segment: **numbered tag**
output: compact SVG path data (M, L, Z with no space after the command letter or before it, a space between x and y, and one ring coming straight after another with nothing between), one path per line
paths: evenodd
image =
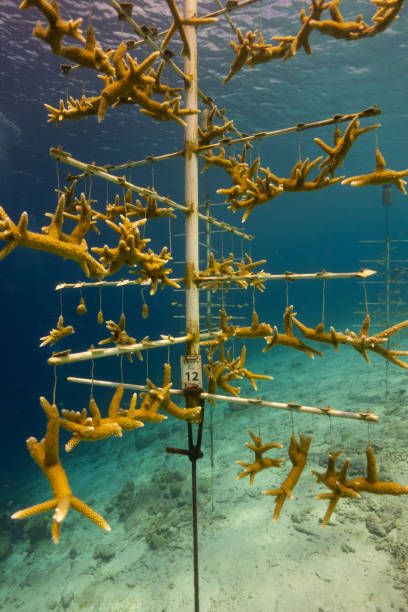
M202 377L201 356L181 356L181 371L182 387L185 388L191 386L196 386L202 388Z

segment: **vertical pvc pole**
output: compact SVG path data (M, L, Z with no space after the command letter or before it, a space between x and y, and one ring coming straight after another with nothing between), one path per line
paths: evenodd
M185 257L186 315L186 334L192 334L192 339L187 345L186 350L187 356L199 355L199 290L193 279L199 268L199 238L198 215L198 155L196 151L198 134L198 114L187 115L186 122L184 145L185 163L185 205L190 211L186 213L185 226L186 252ZM188 424L189 449L192 468L192 501L193 523L194 573L194 612L199 612L199 580L198 557L198 523L196 466L201 440L194 447L192 425ZM184 66L184 72L189 77L189 81L185 82L184 97L185 108L197 109L197 49L196 30L194 26L184 26L186 35L189 45L190 55L185 57ZM197 0L184 0L184 19L190 19L196 17ZM197 395L186 390L186 407L197 404ZM202 432L202 424L200 424L198 433Z
M199 269L198 212L198 155L196 151L198 132L198 114L187 115L186 122L184 146L185 156L185 204L191 212L186 213L185 227L186 245L185 259L186 273L186 334L193 334L193 339L187 346L187 355L199 355L199 291L197 286L193 281L194 275ZM190 77L190 81L185 83L185 96L184 103L186 108L197 109L197 55L196 30L194 26L185 26L185 30L190 49L190 57L185 57L184 72ZM184 18L192 18L196 16L196 0L184 0Z

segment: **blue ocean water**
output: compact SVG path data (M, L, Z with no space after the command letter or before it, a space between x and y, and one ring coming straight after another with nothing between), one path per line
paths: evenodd
M359 41L336 40L313 32L311 56L299 51L295 58L241 70L227 85L221 86L233 57L229 42L233 35L226 20L199 30L199 86L226 114L241 132L270 131L359 111L376 104L382 111L378 117L362 120L362 125L380 122L382 127L360 137L345 160L342 172L347 176L373 171L377 143L391 169L407 168L407 16L404 8L399 19L380 35ZM69 169L49 158L49 147L59 146L85 162L118 164L182 149L184 132L181 125L156 122L140 113L136 107L110 109L101 125L95 118L49 125L43 103L55 106L67 96L95 95L99 79L81 70L63 77L59 68L61 60L30 34L37 20L45 21L35 8L20 12L16 2L2 1L0 8L0 194L0 203L15 222L27 210L30 230L38 231L48 223L43 214L56 208L56 189ZM38 401L40 395L51 399L56 375L59 408L82 409L89 399L89 388L65 382L67 375L90 377L88 362L54 370L45 363L51 349L39 347L39 339L57 324L61 303L55 285L84 279L77 265L48 254L18 248L0 262L2 333L1 401L4 423L0 457L0 512L5 529L11 529L7 516L18 508L47 499L47 484L26 450L25 441L29 436L43 437L46 423ZM227 235L213 235L213 246L221 254L250 252L254 260L267 259L262 267L270 273L359 270L363 259L383 260L385 243L361 244L362 240L385 240L388 220L391 240L407 240L407 198L393 186L391 209L382 206L382 187L353 188L337 185L314 193L288 193L253 211L244 225L239 214L215 206L212 213L256 237L249 245ZM148 475L155 473L151 490L161 489L160 472L170 474L175 466L163 458L156 475L153 458L144 460L130 433L119 452L109 439L88 449L77 448L69 466L84 489L92 491L85 502L95 497L103 511L101 491L106 486L112 500L116 472L118 493L141 462L146 475L141 495L149 496ZM271 362L262 361L262 341L247 347L253 365L275 375L282 369L273 400L314 402L313 390L318 388L321 403L332 402L318 385L326 381L336 398L353 363L347 352L344 365L319 365L309 376L307 358L279 347ZM183 294L166 289L152 297L144 290L150 318L141 319L142 300L138 286L124 289L105 288L102 293L104 319L119 320L123 301L129 334L139 339L147 335L156 339L160 333L179 335L183 330ZM281 328L287 293L301 320L314 327L322 319L322 281L289 283L278 281L256 295L255 304L261 319ZM331 126L262 140L248 154L279 176L288 176L299 155L313 159L322 152L312 139L316 136L330 143L335 129ZM241 30L261 28L265 39L297 32L301 2L264 0L230 15ZM364 287L356 280L334 280L324 284L325 320L339 329L357 329L363 318ZM80 351L109 335L95 320L99 307L98 290L83 290L88 312L83 318L76 314L79 292L64 290L62 300L65 321L74 323L76 333L60 347ZM191 591L182 591L179 583L143 605L94 603L90 594L81 600L61 600L57 580L51 600L44 595L44 609L78 609L176 610L176 602L192 610ZM133 36L127 26L122 27L113 10L103 2L58 2L64 17L90 19L105 49ZM178 202L183 202L184 185L183 164L179 159L132 169L128 178L137 185L150 187ZM235 421L223 407L231 431L240 423L242 434L238 440L223 431L222 419L217 412L218 449L231 465L243 450L248 427L255 427L241 415ZM383 396L383 364L375 361L377 376L363 372L361 390L350 382L356 402L347 409L368 410L367 404ZM123 363L125 381L142 384L147 376L159 384L166 354L149 352L148 362ZM249 599L235 600L227 588L211 602L211 582L205 597L207 610L291 610L290 604L268 608L261 602L254 608ZM167 6L159 0L145 0L134 8L135 21L162 28L171 25ZM405 269L408 255L403 242L391 244L396 262L392 264L398 307L403 314L407 299ZM224 173L213 169L200 176L200 198L222 203L215 189L231 186ZM183 277L183 220L180 214L171 226L174 275ZM96 180L82 182L78 188L103 203L114 200L115 189ZM390 412L403 427L405 370L397 370L391 392L400 393ZM150 537L146 565L162 560L157 580L163 580L167 560L177 549L156 548ZM348 21L361 12L367 22L375 9L372 2L342 2L341 11ZM120 359L96 361L95 378L120 380ZM252 292L230 292L224 298L231 307L244 304L243 315L249 325L253 302ZM184 427L168 422L158 437L174 446L186 444ZM395 424L387 413L380 446L390 453L399 445ZM169 227L166 220L147 232L155 252L169 242ZM13 531L14 555L35 554L25 531ZM86 520L71 513L61 532L73 551L75 523ZM103 473L103 454L110 460L109 483L93 482L92 467ZM3 583L3 610L11 610L16 583ZM324 597L324 604L311 604L310 610L352 610ZM373 597L357 604L368 610L389 609L376 601L376 584L372 584ZM32 577L18 606L28 611L30 587L40 584ZM111 393L99 389L94 392L100 406L109 404ZM170 357L177 382L180 348L174 347ZM216 10L216 2L199 2L199 15ZM61 578L75 557L65 549L67 565L58 565ZM378 302L377 286L367 284L369 301ZM163 80L175 87L178 79L166 68ZM153 437L146 429L139 435L148 449ZM190 541L179 543L180 554L190 555ZM30 482L38 482L38 500L31 499ZM148 601L154 585L145 581L144 602ZM398 603L406 610L408 597L405 590ZM283 427L278 414L273 420L275 432ZM211 436L206 428L204 444L207 455ZM267 383L260 386L263 399L269 399ZM404 454L398 467L402 479L406 460ZM320 429L309 418L307 432ZM228 526L239 536L240 526L233 522ZM48 541L39 544L45 552L54 545ZM321 548L318 562L327 559L327 551ZM179 462L177 469L185 473L190 469ZM142 49L137 58L144 59L149 51ZM229 516L226 505L216 511ZM252 585L239 585L246 594ZM104 539L95 529L91 537ZM235 503L245 503L240 492ZM98 596L103 599L103 586L99 585ZM234 147L231 154L238 155L242 149ZM248 394L253 393L249 385L242 386ZM315 385L307 388L308 375ZM207 551L206 565L214 553ZM10 555L0 563L10 563Z

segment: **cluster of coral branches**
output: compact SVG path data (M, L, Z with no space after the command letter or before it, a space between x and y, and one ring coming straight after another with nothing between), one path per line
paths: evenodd
M327 524L340 498L360 498L360 492L364 492L379 495L389 495L398 496L408 494L408 486L404 486L397 482L382 481L378 479L375 454L369 444L366 449L367 467L365 476L359 476L351 480L347 480L347 475L350 459L346 460L340 471L336 471L336 459L344 451L330 452L327 469L325 473L313 471L319 482L324 484L331 492L317 494L316 499L330 500L326 513L321 523L322 528ZM293 433L291 437L288 452L292 467L286 478L279 488L264 490L264 494L275 497L275 509L273 517L274 522L278 519L286 498L293 499L293 491L306 465L310 446L312 439L311 435L306 438L300 433L298 442ZM236 478L241 479L249 475L251 488L257 473L272 467L281 468L284 458L276 458L264 457L264 453L274 448L282 448L281 444L274 442L263 443L261 433L257 436L249 429L248 431L254 443L244 443L255 455L253 462L235 461L244 468Z
M397 19L405 0L370 0L376 8L371 24L366 23L360 13L354 19L346 21L340 11L341 0L332 0L328 3L323 0L313 0L308 13L303 7L300 11L299 16L301 25L296 35L280 36L275 36L271 39L279 44L265 43L262 32L256 30L247 32L244 37L241 31L237 29L238 42L231 41L231 46L236 54L228 74L222 83L226 84L244 65L251 67L269 62L275 59L287 60L295 56L298 50L303 48L306 54L312 54L309 38L314 30L334 38L350 41L372 37L386 30L393 21ZM321 19L326 10L330 15L330 19Z
M208 354L212 364L212 356L216 350L232 338L264 338L267 344L262 352L266 352L276 346L285 346L303 352L313 359L317 355L323 357L322 352L307 344L294 334L293 325L297 327L305 339L320 343L332 345L337 352L339 345L349 345L362 355L366 361L370 363L368 351L374 352L398 366L408 370L408 365L400 357L408 355L408 350L396 350L388 348L387 344L391 336L408 326L408 320L403 321L375 334L370 334L370 316L367 314L358 334L348 329L344 332L338 332L331 326L329 332L325 331L323 322L319 324L314 328L309 328L297 319L291 305L285 311L283 319L284 325L283 333L279 332L277 326L272 327L269 323L260 323L258 315L254 309L251 326L247 327L234 326L229 323L232 317L227 315L225 309L220 310L220 329L213 339L201 341L202 345L209 346Z
M196 277L196 282L204 289L208 289L215 291L223 287L227 292L231 284L246 290L250 286L254 287L262 292L265 288L262 278L258 278L263 274L263 270L255 273L253 269L267 262L264 260L260 260L254 263L248 254L245 254L246 262L243 258L237 262L233 253L230 253L228 258L223 258L219 261L216 260L213 251L209 256L209 266L204 270L200 271Z
M154 190L144 205L139 199L134 204L130 190L125 194L121 203L119 196L101 212L93 208L94 201L74 194L76 180L60 194L55 212L47 214L51 221L39 233L28 230L28 216L25 211L16 225L0 206L0 239L8 243L0 252L0 261L17 246L46 251L77 262L88 277L99 278L114 274L126 265L138 278L138 282L150 282L152 295L160 285L180 286L168 276L173 271L166 265L172 259L165 246L158 255L146 247L150 241L143 232L147 219L174 216L170 209L157 207ZM57 0L23 0L20 9L36 7L47 21L45 26L38 21L33 34L48 44L53 52L66 60L101 73L102 89L98 96L61 101L58 108L47 105L49 120L58 123L67 118L78 119L95 114L101 122L109 108L124 104L137 104L143 113L162 121L172 120L184 125L183 116L199 111L180 108L179 89L170 87L160 82L164 62L153 68L176 30L183 43L182 56L191 54L183 26L210 23L215 19L182 19L173 0L166 0L174 20L160 50L152 53L140 63L129 54L130 46L123 42L115 49L105 51L97 41L91 24L84 36L80 28L82 20L62 19ZM71 507L107 531L111 529L103 517L72 494L68 479L59 459L59 436L61 427L72 435L64 447L68 453L83 441L95 441L143 427L145 422L158 423L170 416L192 423L201 422L201 405L181 408L171 400L171 368L165 363L162 388L148 380L139 408L134 394L127 409L121 408L123 384L116 389L105 417L91 395L89 410L76 411L60 410L43 397L40 401L47 418L47 431L41 442L31 436L27 441L29 452L44 473L52 489L52 499L14 513L13 518L24 518L53 509L52 538L58 543L61 524ZM241 156L226 158L224 148L215 156L211 149L203 157L207 166L220 166L231 178L233 186L217 192L224 194L232 211L243 210L243 222L256 206L266 203L284 192L313 191L342 181L353 186L395 184L404 194L407 171L386 170L384 157L377 147L375 172L345 179L334 175L358 136L379 126L360 128L357 114L343 133L336 127L333 147L316 138L316 142L327 156L296 161L288 178L278 177L267 168L261 168L259 159L247 164L245 148ZM400 367L408 369L408 364L401 359L408 351L392 350L387 345L391 335L408 326L407 320L371 336L369 330L371 318L367 315L358 334L350 331L338 332L332 327L326 332L322 323L310 329L297 319L292 306L285 310L283 334L267 323L261 323L254 309L251 325L246 327L231 325L225 309L221 309L220 330L211 340L200 343L209 347L205 367L209 392L214 395L218 388L237 398L241 390L231 382L248 379L256 392L258 379L272 380L272 376L253 373L245 367L246 347L236 358L224 350L224 343L233 338L266 338L265 352L279 344L305 353L312 358L323 353L294 335L294 325L304 339L332 345L337 350L342 343L351 346L369 362L368 351L374 352ZM311 54L309 36L313 30L338 38L353 40L372 36L385 30L398 14L405 0L371 0L377 8L369 26L359 14L353 21L345 22L339 10L340 0L313 0L308 15L303 8L300 13L301 27L296 36L273 37L278 45L265 44L261 32L238 33L238 43L231 43L236 55L225 83L244 65L251 66L278 58L289 59L301 48ZM348 459L339 473L335 468L337 453L330 453L327 472L315 476L332 491L317 498L331 500L322 525L326 525L340 497L359 497L359 492L399 495L408 493L408 487L378 481L373 450L367 447L367 476L347 481ZM204 288L214 290L234 284L245 290L249 285L263 291L261 273L252 271L266 260L253 262L250 256L235 263L233 254L218 263L212 253L207 269L198 273L194 280ZM287 478L279 488L263 492L276 497L275 520L298 480L306 463L311 437L305 438L300 434L299 441L292 435L288 453L293 466ZM253 442L246 445L256 454L254 462L237 462L245 468L237 478L249 475L251 487L257 472L270 467L281 467L283 460L264 457L265 451L282 446L274 441L263 445L262 438L249 431ZM231 121L214 126L215 105L197 135L199 146L207 146L234 126ZM135 339L126 334L124 313L118 323L109 320L106 325L110 335L98 344L114 343L120 346L135 344ZM99 234L101 225L115 233L118 244L89 247L86 240L89 230ZM72 325L66 327L61 313L56 328L41 338L42 346L53 343L74 332ZM83 314L87 309L82 297L76 312ZM311 181L307 176L317 165L319 172ZM331 20L320 19L327 9ZM66 44L66 38L82 44ZM141 343L152 346L147 337ZM104 321L100 310L97 321Z
M158 208L155 198L148 198L145 206L138 200L133 204L130 190L124 195L124 204L119 204L118 196L113 204L107 204L105 214L92 209L93 202L88 200L82 192L80 199L74 196L75 182L60 195L55 213L46 213L51 219L50 224L37 233L28 230L28 216L25 211L16 225L0 206L0 239L8 243L0 252L0 261L17 246L46 251L77 262L88 277L101 278L116 273L124 266L130 267L132 272L138 276L138 282L151 281L151 293L154 294L160 281L162 287L167 286L180 287L177 283L169 278L172 268L165 268L171 258L165 246L158 255L146 247L150 240L141 236L140 229L144 227L148 219L174 215L168 208ZM89 249L85 238L90 230L99 234L99 223L103 223L117 235L117 245L112 247L106 245ZM65 228L66 224L75 224L68 234Z
M62 409L60 413L56 405L51 405L43 396L40 401L48 421L46 436L40 441L33 437L28 438L27 443L28 451L47 477L54 497L46 501L16 512L11 517L17 519L26 518L45 511L54 510L52 522L52 537L55 543L59 541L61 523L65 518L70 508L74 509L106 531L110 531L110 527L103 517L78 498L73 496L66 473L59 460L59 436L60 428L67 430L72 435L64 447L68 453L82 441L97 441L113 436L122 437L124 431L130 431L143 427L145 422L157 423L167 419L167 415L189 422L199 422L201 418L201 406L182 409L170 399L171 377L171 367L165 363L163 385L160 389L148 379L146 392L142 393L142 402L137 409L137 395L133 394L129 407L125 409L120 407L124 389L122 384L117 388L110 403L107 416L103 417L93 397L91 397L89 404L89 413L85 407L81 412Z
M319 138L313 139L322 148L327 157L319 156L312 160L299 158L292 168L289 177L279 177L267 168L260 167L260 158L255 159L250 165L246 160L246 147L241 155L237 157L226 157L225 150L222 146L217 156L211 150L201 155L205 163L202 172L213 166L222 168L230 177L233 183L231 187L218 189L217 193L224 195L231 211L244 210L242 221L243 223L255 207L265 204L285 192L315 191L340 182L355 187L370 185L394 184L402 193L406 194L404 177L408 176L408 169L398 171L386 168L386 162L377 146L375 154L375 170L371 173L349 177L335 175L336 170L343 165L344 160L358 137L363 134L380 127L380 123L361 128L357 114L350 122L342 135L340 128L336 126L334 134L334 144L330 145ZM317 166L319 171L314 178L308 179L309 174Z
M161 60L156 71L153 66L161 56L161 51L155 51L140 63L128 53L132 45L121 42L117 48L105 51L95 37L95 33L92 25L88 26L85 38L80 28L83 19L67 20L61 17L57 1L37 0L23 0L20 9L36 7L48 21L46 27L39 21L33 31L34 36L46 42L50 47L53 53L79 66L99 71L103 86L99 95L90 97L83 95L80 99L70 98L66 103L61 99L58 107L46 105L50 122L60 123L63 119L79 119L92 115L97 115L99 121L102 121L108 108L124 104L135 104L141 107L141 112L159 121L175 121L185 126L183 116L199 111L180 108L181 97L177 95L180 89L167 86L160 81L165 59ZM180 17L173 1L169 1L173 13L175 27L171 29L171 36L176 28L185 40L184 21ZM202 19L189 20L197 25L212 23L214 19L208 20ZM65 44L65 38L73 39L84 46ZM183 51L185 55L189 53L188 47L184 46ZM165 46L170 37L165 40Z

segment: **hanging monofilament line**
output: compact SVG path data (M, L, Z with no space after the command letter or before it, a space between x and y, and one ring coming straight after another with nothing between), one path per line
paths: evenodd
M325 318L325 305L326 285L326 280L327 279L323 278L322 283L322 318L321 322L323 323L324 326Z
M385 267L386 289L385 322L386 329L390 326L390 284L391 280L390 263L390 207L392 203L391 185L384 185L382 195L382 204L386 209L386 227L385 250ZM389 368L387 362L385 373L385 401L388 402L389 396ZM389 344L389 337L387 340L387 347Z
M211 509L214 513L214 413L214 408L212 404L210 404L210 455L211 477Z
M214 511L214 420L213 416L214 408L212 404L210 406L210 455L211 477L211 510ZM212 322L212 309L213 305L212 300L212 294L211 290L206 290L206 327L210 333L213 327ZM206 266L208 267L210 262L211 244L211 224L206 220L205 225L206 251ZM208 180L206 180L205 213L208 218L210 215L210 201L208 191Z
M390 327L390 210L389 205L386 205L386 227L385 250L385 266L386 288L386 298L385 321L385 327Z

